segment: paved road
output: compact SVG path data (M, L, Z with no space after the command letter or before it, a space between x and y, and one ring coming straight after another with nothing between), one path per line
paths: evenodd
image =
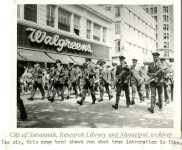
M82 106L79 105L75 102L81 98L75 100L74 95L68 100L66 98L65 101L61 101L57 96L55 102L51 103L46 99L41 101L41 95L36 93L34 101L27 101L28 94L21 95L24 102L26 110L27 110L28 118L26 121L21 121L17 118L17 127L20 128L82 128L80 127L89 128L123 128L127 127L132 128L173 128L173 103L168 104L170 105L164 106L163 112L159 111L156 105L156 113L152 114L146 110L150 105L150 100L146 100L146 101L140 104L138 97L136 100L136 104L126 108L126 102L124 97L121 97L119 108L120 109L116 110L111 107L115 102L115 97L110 101L108 98L107 94L105 94L104 101L99 103L100 102L96 102L95 106L91 104L91 97L87 97L87 98ZM98 100L100 95L97 95ZM18 115L19 118L19 111L17 111Z

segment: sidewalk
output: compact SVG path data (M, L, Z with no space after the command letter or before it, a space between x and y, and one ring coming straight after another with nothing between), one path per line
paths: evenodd
M115 102L115 97L110 101L108 98L107 94L105 94L104 101L99 103L97 100L95 105L90 104L92 103L91 97L87 97L82 106L79 105L75 102L81 98L75 99L73 94L69 100L65 99L65 101L60 101L60 98L56 97L55 102L51 103L47 99L41 100L41 95L36 93L34 101L27 101L28 94L26 94L21 96L24 102L25 107L29 118L25 121L17 121L17 127L20 128L83 128L81 127L88 128L148 128L173 128L173 113L174 109L173 106L173 102L164 107L164 111L160 112L156 105L155 113L151 114L147 109L150 105L150 100L146 100L146 101L140 104L138 97L136 100L134 105L132 105L128 108L125 107L126 105L125 97L121 97L119 106L118 110L113 109L112 106ZM99 99L99 95L96 95L98 101ZM18 113L19 118L19 110Z

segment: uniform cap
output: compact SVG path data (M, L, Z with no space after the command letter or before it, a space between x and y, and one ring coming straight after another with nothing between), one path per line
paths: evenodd
M119 58L120 60L124 60L126 58L124 56L120 55Z
M157 52L153 52L152 55L155 56L159 56L161 55Z
M56 62L56 63L60 63L61 65L61 61L57 59Z
M86 63L87 61L91 61L91 58L85 58Z
M137 62L139 60L135 59L133 59L131 60Z

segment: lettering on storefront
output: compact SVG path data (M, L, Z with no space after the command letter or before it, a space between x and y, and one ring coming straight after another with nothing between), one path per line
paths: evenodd
M26 31L30 32L29 36L27 37L29 38L31 42L41 43L45 43L44 44L57 47L57 51L61 52L62 51L64 47L66 47L70 49L82 51L88 52L92 53L91 46L90 44L83 44L76 42L71 41L68 39L60 39L59 35L50 36L46 34L46 32L32 28L26 28Z

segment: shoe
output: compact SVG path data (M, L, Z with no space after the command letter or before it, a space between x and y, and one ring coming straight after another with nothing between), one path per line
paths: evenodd
M113 96L109 96L109 100L111 100Z
M159 107L159 103L157 101L156 105Z
M27 100L33 101L33 98L29 97L31 98L27 98Z
M159 111L163 111L163 108L159 108Z
M64 101L64 98L62 98L61 101Z
M45 97L42 97L41 100L44 100Z
M102 102L104 100L102 99L101 99L97 102Z
M69 99L69 96L67 96L67 99Z
M111 100L113 97L113 95L111 95Z
M51 96L48 100L52 102L54 101L54 98L52 97Z
M134 105L135 103L136 102L132 101L131 100L130 105Z
M129 105L126 105L126 108L129 108Z
M77 101L78 104L82 105L83 104L82 101Z
M116 104L111 106L114 107L112 108L118 109L118 105Z
M152 108L148 108L148 112L149 111L152 113L154 113L154 109Z

